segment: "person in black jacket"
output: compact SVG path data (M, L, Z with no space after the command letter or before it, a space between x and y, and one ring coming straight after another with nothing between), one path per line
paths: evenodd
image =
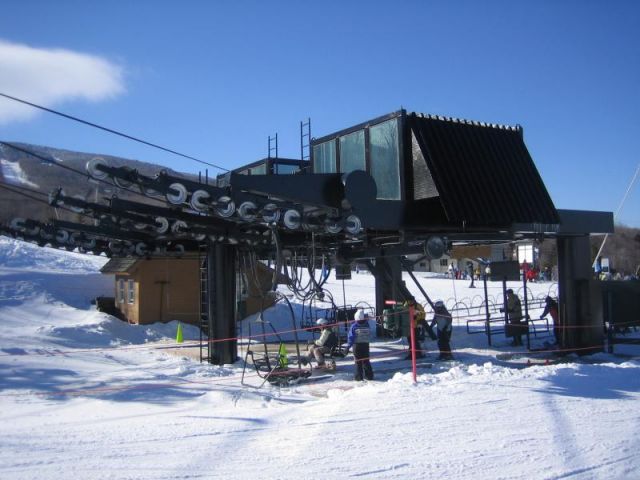
M434 303L434 316L431 323L431 329L435 326L437 327L437 334L439 353L438 360L453 360L453 356L451 350L450 341L452 333L452 316L447 309L443 301L439 300Z
M471 282L468 288L475 288L474 281L474 268L473 263L469 261L468 263L467 261L467 271L469 276L471 280Z
M506 292L507 296L506 310L508 321L505 326L505 337L513 337L512 346L523 346L522 337L523 333L526 333L526 326L523 322L522 306L519 297L514 293L512 289L508 289ZM504 312L504 308L499 311Z
M373 380L373 372L370 360L370 342L371 332L367 316L362 309L358 309L354 315L355 322L352 324L347 337L348 342L347 347L347 351L353 346L354 357L356 368L356 372L354 378L357 381L361 381L364 379Z

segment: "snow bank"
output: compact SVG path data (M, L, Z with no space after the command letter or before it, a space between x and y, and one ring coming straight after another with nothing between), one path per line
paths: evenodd
M38 298L49 303L59 303L86 309L97 296L114 296L114 280L112 275L101 275L98 269L108 260L104 257L98 257L48 248L43 248L24 242L0 236L0 305L15 305L28 300Z
M96 273L109 259L104 257L83 254L50 248L44 248L22 241L0 236L0 268L4 270L9 269L14 269L44 272L77 273Z
M51 339L54 343L71 348L79 348L110 347L141 344L163 340L175 340L179 321L146 325L132 325L106 314L99 313L86 324L77 324L66 326L51 325L38 327L37 332L42 335ZM198 339L199 335L198 328L183 323L182 327L184 340L188 341Z
M86 309L97 296L114 296L114 281L113 276L96 273L62 274L53 272L19 271L0 272L0 304L14 304L38 297L49 303L59 303Z

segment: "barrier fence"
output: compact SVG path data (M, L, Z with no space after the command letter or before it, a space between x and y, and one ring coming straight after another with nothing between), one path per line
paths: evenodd
M311 332L320 330L318 326L313 326L247 335L216 339L210 339L204 342L196 341L162 345L126 345L94 348L74 349L63 350L59 349L52 350L40 348L31 352L26 352L20 348L20 352L1 352L0 357L6 357L20 355L46 355L50 356L63 355L68 355L76 353L93 353L119 351L150 350L162 350L184 348L198 347L203 343L213 344L222 342L237 341L242 344L242 340L249 343L253 340L263 341L268 338L295 332ZM457 315L451 314L455 326L458 319L457 326L461 326L460 321L476 321L472 318L466 319L473 316ZM331 323L326 326L334 328L350 324L353 320L343 320ZM554 328L571 330L580 329L593 329L593 326L558 326ZM640 321L634 322L617 323L616 327L635 327L639 325ZM369 320L375 320L378 325L382 322L383 315L369 316ZM408 308L396 311L390 315L403 315L409 312ZM568 349L546 350L550 352L575 351L575 347ZM596 346L587 348L592 349Z

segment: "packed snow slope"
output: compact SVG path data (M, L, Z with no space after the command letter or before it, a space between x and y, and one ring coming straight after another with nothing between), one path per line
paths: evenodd
M378 339L372 344L374 353L398 353L374 360L375 382L353 383L351 358L339 363L335 377L320 376L295 386L280 389L261 382L250 370L241 385L242 362L221 367L201 363L173 350L177 322L135 327L95 311L89 304L94 295L113 293L112 279L102 279L96 272L103 259L34 247L0 237L0 479L229 479L391 478L398 479L640 479L640 365L635 357L601 354L588 357L539 357L520 348L509 347L505 337L495 338L491 349L482 335L467 335L464 322L458 321L452 338L456 362L435 362L435 343L425 343L432 365L422 364L414 385L401 341ZM435 298L471 301L476 292L467 288L469 281L426 278L421 274L421 285ZM345 283L346 302L373 302L373 278L361 273ZM342 303L342 283L330 278L329 286L337 303ZM532 296L547 294L553 284L531 285ZM274 325L286 325L287 319L276 310L270 313ZM198 337L195 329L185 328L186 340Z

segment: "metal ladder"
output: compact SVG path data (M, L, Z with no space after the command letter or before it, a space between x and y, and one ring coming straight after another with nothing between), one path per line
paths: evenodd
M307 118L306 122L300 120L300 150L301 160L310 160L310 152L311 130L311 123L310 118ZM306 127L306 132L304 131Z
M200 352L200 362L206 361L207 363L211 363L211 353L209 313L208 270L208 247L202 244L199 248L199 279L200 297L199 308Z
M269 136L268 139L268 158L274 158L278 158L278 134L276 133L274 137ZM273 157L272 156L272 152L275 152L275 156Z

